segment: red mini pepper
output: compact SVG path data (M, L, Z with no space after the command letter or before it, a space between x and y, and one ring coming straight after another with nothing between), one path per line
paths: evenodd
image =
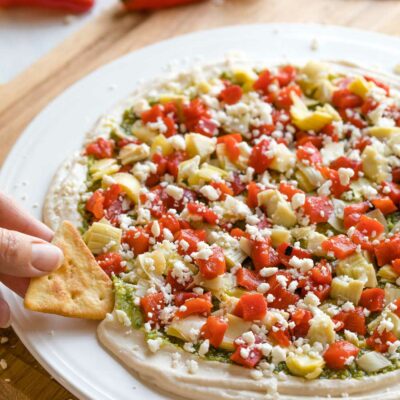
M126 9L131 10L151 10L170 7L187 4L199 1L201 0L122 0L123 3Z
M0 0L0 7L8 8L17 7L39 7L57 9L66 11L74 13L81 13L85 12L89 10L93 7L95 0Z

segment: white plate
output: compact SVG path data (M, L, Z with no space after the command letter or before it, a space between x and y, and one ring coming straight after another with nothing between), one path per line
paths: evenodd
M254 59L289 60L306 60L312 58L335 60L350 60L391 72L396 64L400 62L400 39L379 34L328 26L275 24L239 26L191 34L157 44L128 55L96 71L71 87L48 106L30 125L14 147L6 161L0 175L0 188L24 203L36 217L40 217L40 211L48 185L56 169L64 158L79 148L85 132L89 130L98 117L131 92L139 80L147 80L160 75L171 60L178 60L180 65L199 62L198 56L203 56L203 60L220 59L228 50L243 50ZM96 323L65 319L60 317L37 314L24 309L20 298L3 288L3 294L11 306L13 314L13 327L25 345L45 368L65 387L80 398L100 400L105 399L165 399L166 395L144 384L131 374L100 346L95 337ZM318 45L318 50L312 49L312 43Z

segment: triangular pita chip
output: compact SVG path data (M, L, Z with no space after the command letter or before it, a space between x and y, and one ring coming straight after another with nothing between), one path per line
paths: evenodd
M98 265L94 257L84 242L76 228L68 221L64 221L54 236L53 243L62 249L64 256L64 262L57 270L46 276L32 279L26 294L24 304L30 310L61 315L71 317L101 320L113 309L114 299L111 280L107 275Z

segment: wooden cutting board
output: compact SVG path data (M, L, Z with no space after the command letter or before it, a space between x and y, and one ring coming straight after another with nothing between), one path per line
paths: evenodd
M8 84L0 87L0 163L2 163L15 141L35 115L43 109L47 103L73 83L96 68L129 52L149 44L187 32L235 24L277 22L315 22L341 25L377 31L396 35L400 35L400 2L396 0L245 0L211 0L203 3L151 13L125 13L119 6L115 6L84 27ZM0 359L6 359L8 366L4 371L0 368L0 400L66 400L74 398L45 372L35 361L16 336L11 329L0 330L0 337L7 336L10 341L0 345Z

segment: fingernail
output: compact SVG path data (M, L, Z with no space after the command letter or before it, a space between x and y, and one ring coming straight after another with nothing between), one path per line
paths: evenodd
M10 325L11 320L9 307L8 306L7 304L4 300L0 299L0 328L8 328Z
M32 246L32 256L31 260L32 266L38 270L43 271L51 271L57 268L62 262L63 258L63 254L61 250L57 247L53 245L45 243L33 243Z

